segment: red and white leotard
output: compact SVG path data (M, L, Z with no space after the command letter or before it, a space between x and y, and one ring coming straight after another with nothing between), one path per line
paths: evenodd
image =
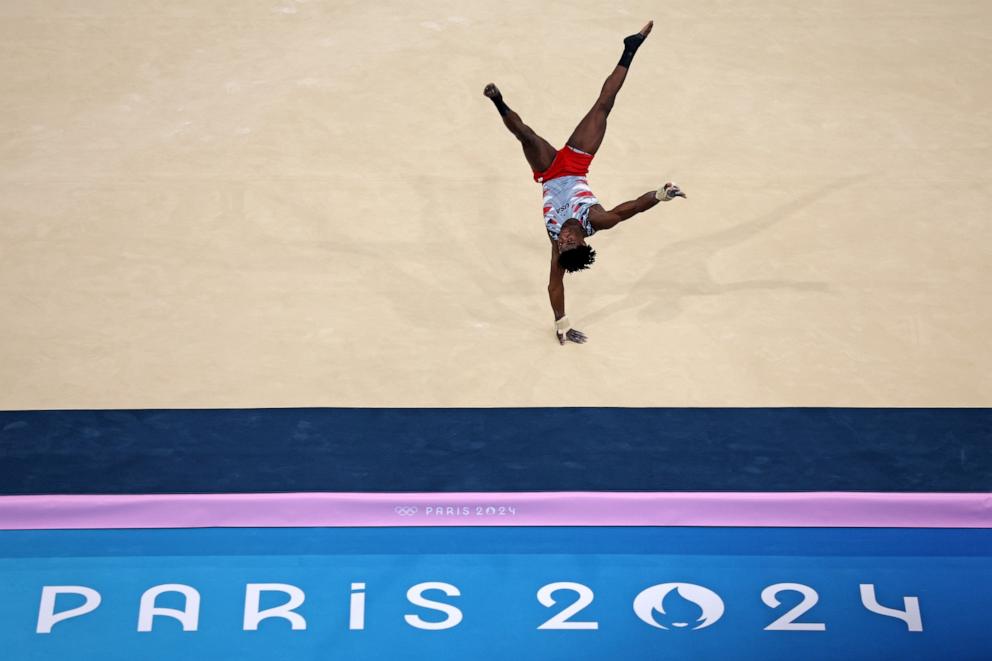
M567 146L558 152L551 166L544 172L534 174L535 181L542 183L544 200L543 210L546 228L550 236L556 240L564 223L570 219L577 219L581 224L587 236L591 236L595 231L588 219L589 208L600 203L589 187L586 177L593 156L572 147Z

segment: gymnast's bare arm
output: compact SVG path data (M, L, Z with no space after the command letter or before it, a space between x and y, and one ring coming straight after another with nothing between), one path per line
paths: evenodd
M596 205L590 209L588 218L594 229L598 231L611 229L619 223L656 206L659 202L671 200L675 197L687 197L676 184L667 183L656 191L649 191L635 199L623 203L608 211L604 210L600 205Z
M559 254L557 243L551 239L551 262L548 289L549 297L556 321L556 333L559 341L563 346L566 342L585 343L588 337L580 331L569 327L565 311L564 270L558 262Z

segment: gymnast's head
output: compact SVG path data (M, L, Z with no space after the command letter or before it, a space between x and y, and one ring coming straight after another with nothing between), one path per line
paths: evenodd
M596 252L585 241L585 233L578 219L570 219L563 224L557 239L559 255L558 264L569 273L589 268L595 262Z

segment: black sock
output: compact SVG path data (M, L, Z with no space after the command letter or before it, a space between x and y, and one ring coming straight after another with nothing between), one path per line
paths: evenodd
M505 116L511 111L506 105L503 100L501 94L491 98L498 111L501 116Z
M628 36L623 40L624 46L624 51L619 61L618 66L629 67L636 52L639 47L645 40L645 36L639 34Z

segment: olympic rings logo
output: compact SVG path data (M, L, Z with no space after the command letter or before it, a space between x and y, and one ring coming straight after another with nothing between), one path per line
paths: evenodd
M415 506L398 506L394 508L395 513L401 516L412 516L416 514L419 508Z

